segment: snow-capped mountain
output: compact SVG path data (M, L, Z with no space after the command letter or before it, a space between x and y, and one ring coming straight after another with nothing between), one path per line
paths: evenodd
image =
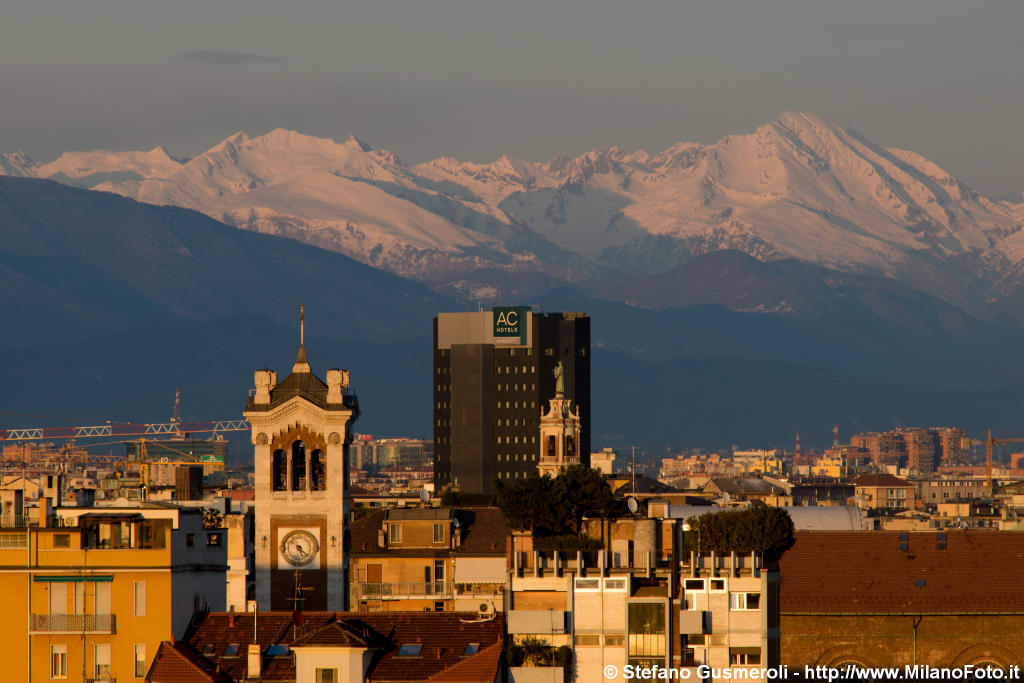
M734 248L763 260L792 258L837 269L886 275L975 311L1020 283L1024 253L1024 205L989 199L961 183L935 164L913 152L882 147L858 133L811 114L787 113L751 133L726 137L711 145L679 143L657 154L606 149L535 163L505 157L486 165L443 158L410 167L390 152L371 148L353 137L342 143L279 129L253 139L239 132L191 160L175 159L165 151L68 153L48 164L37 164L21 153L0 157L0 169L6 174L45 177L113 192L145 202L193 208L241 228L284 235L344 253L361 261L439 285L481 272L538 273L563 279L605 278L665 272L697 254Z

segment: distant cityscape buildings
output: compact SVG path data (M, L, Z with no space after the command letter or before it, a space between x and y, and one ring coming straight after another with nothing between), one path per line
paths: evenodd
M972 440L960 427L908 428L855 434L824 449L737 448L722 452L666 452L656 472L644 469L643 450L590 447L590 320L582 313L536 313L517 306L439 315L434 324L433 404L434 440L360 435L353 430L362 410L345 369L314 373L307 356L301 312L298 355L285 378L266 368L256 370L243 415L253 449L253 466L229 466L224 438L194 439L170 430L165 440L122 439L124 453L90 454L77 442L3 442L0 484L0 584L7 610L0 637L8 646L10 680L177 683L313 683L627 680L625 667L678 669L696 681L749 679L765 667L988 666L1006 671L1024 661L1019 641L1024 605L1015 586L1024 578L1024 453L1009 454L985 468L971 447L1017 440ZM505 480L544 494L508 501L491 494ZM531 506L553 529L518 515ZM563 505L565 512L551 524L550 508Z

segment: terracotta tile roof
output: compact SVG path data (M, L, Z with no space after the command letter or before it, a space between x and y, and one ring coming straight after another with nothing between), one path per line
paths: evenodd
M189 647L182 644L174 644L164 641L159 647L153 663L145 679L153 683L216 683L228 680L198 654Z
M1024 553L1024 534L1009 532L957 530L944 532L946 549L941 549L943 532L827 531L796 532L794 545L779 559L781 613L880 613L917 612L954 614L1003 612L1024 613Z
M499 641L481 649L475 654L465 658L460 661L427 679L427 683L493 683L496 679L503 650L503 643Z
M462 555L477 556L505 556L507 544L511 532L498 508L481 508L463 509L452 510L453 516L459 521L462 543L458 549L442 548L381 548L378 544L378 533L385 520L388 510L378 509L372 510L362 518L353 521L350 528L351 540L351 556L384 556L391 554L413 557Z
M852 481L855 486L879 487L888 486L909 487L913 485L905 480L886 473L878 473L874 474L867 474L859 476Z
M504 616L500 614L488 620L480 620L477 612L403 612L367 613L303 612L301 624L296 625L291 612L262 612L258 616L257 633L263 658L261 679L265 681L295 681L295 653L290 650L291 646L316 645L352 646L364 641L375 653L371 665L370 678L376 683L425 681L465 660L463 655L469 643L479 643L481 655L489 645L497 645L499 652L503 641ZM246 675L248 646L253 636L253 614L208 613L190 634L189 643L195 652L211 652L200 657L209 671L218 668L231 681L243 681ZM400 656L399 647L408 644L421 644L420 654L414 656ZM289 653L271 657L266 654L270 645L288 645ZM235 656L225 656L228 644L240 644Z

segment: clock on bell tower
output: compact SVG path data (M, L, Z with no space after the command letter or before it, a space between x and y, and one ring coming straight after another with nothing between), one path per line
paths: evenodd
M260 609L293 610L295 587L300 580L305 592L304 608L343 611L348 607L348 560L345 551L349 509L348 490L348 448L352 438L352 423L360 416L357 397L349 388L349 372L338 369L327 370L325 383L311 371L304 344L304 308L300 307L300 346L291 373L278 384L277 373L268 369L254 371L255 388L248 397L244 414L252 426L251 436L255 449L255 551L256 599Z

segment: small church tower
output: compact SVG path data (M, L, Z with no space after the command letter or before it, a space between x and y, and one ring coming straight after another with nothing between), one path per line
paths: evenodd
M553 477L564 471L567 467L581 464L579 450L581 422L578 406L573 408L571 399L565 397L562 365L560 361L554 371L556 379L556 396L550 400L546 414L542 408L540 423L540 455L538 463L538 472L540 476L548 475Z
M255 448L255 556L256 600L260 609L291 611L297 609L345 610L348 606L348 559L344 551L348 530L348 449L352 439L352 425L359 415L358 399L349 389L349 372L341 369L328 369L325 382L312 373L304 344L304 309L300 306L300 346L290 374L279 383L276 372L266 369L256 371L244 415L251 425L251 438Z

